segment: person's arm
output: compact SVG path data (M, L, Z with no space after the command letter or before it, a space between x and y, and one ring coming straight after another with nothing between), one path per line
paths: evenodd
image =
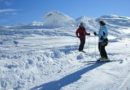
M86 32L86 35L90 35L91 34Z
M78 32L79 34L79 29L77 29L76 32L76 36L79 37Z
M85 32L86 35L90 35L90 33L86 32L86 29Z
M107 38L108 32L107 33L107 29L104 25L104 27L102 27L102 35L100 35L104 38Z

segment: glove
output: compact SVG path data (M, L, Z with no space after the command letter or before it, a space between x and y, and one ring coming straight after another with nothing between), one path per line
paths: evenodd
M90 36L90 33L87 33L85 34Z
M95 31L94 33L95 37L97 34Z

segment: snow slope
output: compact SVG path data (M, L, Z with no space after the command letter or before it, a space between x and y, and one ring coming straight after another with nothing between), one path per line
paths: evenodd
M109 37L110 41L106 49L108 53L109 58L113 60L123 60L123 63L116 62L106 63L89 63L86 61L97 60L99 57L99 53L97 48L98 38L92 35L92 33L90 37L87 36L86 40L85 49L86 53L81 53L77 51L79 43L79 39L75 37L75 31L77 27L72 27L68 26L67 28L63 27L52 29L25 29L19 28L21 29L11 28L4 28L0 29L0 90L130 90L130 58L129 60L130 52L130 28L127 26L121 26L117 29L110 27L111 29ZM94 21L95 28L90 32L99 30L96 27L96 20ZM123 35L118 35L120 31ZM114 26L116 24L107 23L110 24ZM91 25L90 28L94 25Z

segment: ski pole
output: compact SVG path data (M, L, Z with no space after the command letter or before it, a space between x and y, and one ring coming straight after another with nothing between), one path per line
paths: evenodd
M97 39L95 35L95 59L97 59L96 54L97 43Z
M88 56L90 54L89 51L89 35L88 38Z

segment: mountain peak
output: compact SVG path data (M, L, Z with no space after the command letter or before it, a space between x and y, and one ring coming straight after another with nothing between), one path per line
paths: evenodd
M74 19L67 15L58 11L50 11L52 12L48 12L44 17L44 20L43 25L47 28L55 28L65 26L70 26L74 25L75 21Z

